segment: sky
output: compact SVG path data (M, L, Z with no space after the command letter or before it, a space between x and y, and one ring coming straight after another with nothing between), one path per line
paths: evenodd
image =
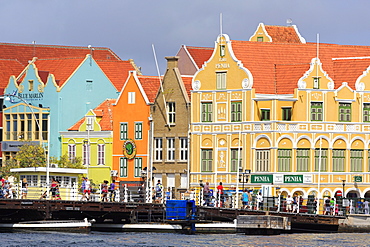
M164 74L166 67L165 56L174 56L183 44L191 46L213 47L220 30L220 14L222 14L222 30L233 40L248 40L261 22L267 25L286 25L287 19L291 19L307 42L315 42L318 33L321 43L329 43L355 45L370 45L370 0L270 0L165 0L15 0L0 0L0 42L31 44L34 40L37 44L106 47L111 49L123 60L133 59L137 66L141 67L144 75L158 75L152 47L154 46L160 74Z

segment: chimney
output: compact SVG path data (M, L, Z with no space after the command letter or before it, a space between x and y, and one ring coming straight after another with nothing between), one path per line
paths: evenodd
M165 57L165 58L167 61L167 69L171 69L179 67L178 66L178 62L179 56L168 56L170 57Z

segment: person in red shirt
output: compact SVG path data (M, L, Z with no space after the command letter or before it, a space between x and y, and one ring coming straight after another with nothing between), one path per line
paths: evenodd
M219 201L218 206L221 207L222 207L223 203L224 196L223 193L223 188L222 183L221 181L217 187L217 201Z

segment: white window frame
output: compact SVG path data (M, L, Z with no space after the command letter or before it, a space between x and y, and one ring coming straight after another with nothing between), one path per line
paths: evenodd
M127 160L127 158L121 157L120 158L120 175L119 173L120 177L127 177L128 175Z
M128 104L135 104L136 96L135 92L128 92Z
M142 140L143 138L143 122L135 122L135 140Z
M225 90L226 88L226 87L227 79L226 81L227 76L227 72L216 72L216 86L217 90Z
M68 144L68 156L70 161L73 162L75 160L76 156L76 145L74 144Z
M128 123L126 122L122 123L120 123L120 140L127 140L128 136Z
M93 130L93 120L94 116L86 116L86 130L91 131Z
M167 138L167 161L175 161L175 138L174 138L170 137L172 138Z
M135 157L134 160L134 177L141 177L142 166L142 162L143 162L141 157Z
M163 159L163 139L161 138L154 138L154 161L162 161Z
M105 165L105 144L98 144L98 164L101 165Z
M176 106L175 102L167 102L167 116L168 122L170 125L174 125L176 121Z
M87 142L83 144L83 164L86 165L90 165L90 146L88 142Z
M179 156L179 160L182 161L187 161L188 159L188 138L186 137L180 137L179 139L180 143Z

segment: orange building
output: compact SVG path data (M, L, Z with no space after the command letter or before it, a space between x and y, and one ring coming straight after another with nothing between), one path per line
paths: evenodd
M158 77L150 76L138 76L135 71L131 71L127 80L121 91L119 96L113 108L113 173L116 174L115 179L119 184L122 192L122 188L126 183L130 191L131 190L137 191L138 187L146 184L146 169L149 165L151 154L149 151L150 144L151 124L151 119L150 106L153 102L158 91L160 83Z

